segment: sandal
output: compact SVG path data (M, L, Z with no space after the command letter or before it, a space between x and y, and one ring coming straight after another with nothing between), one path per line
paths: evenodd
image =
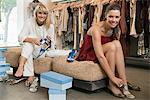
M34 79L31 85L30 86L29 91L35 93L33 92L37 92L38 86L38 77L34 77Z
M29 87L32 83L34 81L29 81L28 78L25 82L25 86Z
M124 98L126 96L120 92L121 93L115 93L109 88L111 87L107 87L107 91L114 96L120 98Z
M22 78L8 79L6 82L10 84L8 85L14 85L20 83L20 82L25 80L26 78L22 77Z
M123 93L126 97L130 99L134 99L136 97L134 95L129 92L128 87L127 85L124 85L123 89Z

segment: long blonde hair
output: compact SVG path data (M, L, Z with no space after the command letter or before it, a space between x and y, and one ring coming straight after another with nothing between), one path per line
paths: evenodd
M46 6L41 3L39 3L36 7L34 11L34 17L36 21L37 13L37 12L41 11L42 12L47 13L47 17L44 23L44 25L46 28L46 30L48 30L50 26L51 23L50 16L49 12Z

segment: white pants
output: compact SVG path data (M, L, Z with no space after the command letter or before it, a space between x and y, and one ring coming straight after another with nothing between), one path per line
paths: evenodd
M21 56L25 57L27 60L24 66L23 76L34 76L34 69L33 62L33 58L36 58L38 55L40 50L40 46L34 45L30 43L26 42L22 45L22 49ZM45 53L39 57L40 58L45 57Z

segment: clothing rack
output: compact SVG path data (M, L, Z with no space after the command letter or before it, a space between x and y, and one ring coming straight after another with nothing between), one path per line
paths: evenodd
M81 0L63 0L53 1L53 0L50 2L57 3L67 3L79 1Z

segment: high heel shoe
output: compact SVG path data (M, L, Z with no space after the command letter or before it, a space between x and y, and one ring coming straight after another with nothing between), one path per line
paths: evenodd
M136 97L134 95L129 92L128 87L129 86L125 85L123 87L123 93L126 97L130 99L134 99Z
M120 93L114 93L108 86L107 88L108 92L112 94L114 96L120 98L124 98L126 96L124 94Z

